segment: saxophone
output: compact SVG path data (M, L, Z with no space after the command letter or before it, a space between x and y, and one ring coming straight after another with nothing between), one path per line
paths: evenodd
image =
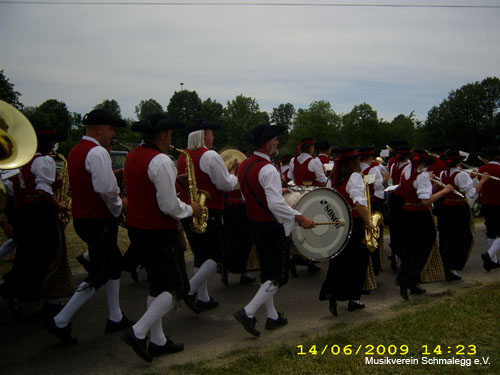
M51 155L54 160L60 162L59 178L61 181L61 186L54 192L54 196L55 200L59 202L62 201L66 202L67 210L59 213L59 220L64 227L68 224L71 219L71 206L72 202L69 189L69 178L66 158L61 154L56 152L52 152Z
M207 223L209 216L208 209L206 206L206 200L210 198L210 194L205 191L197 189L196 179L194 167L190 154L186 151L175 147L171 145L170 148L181 153L185 155L186 159L186 172L188 180L188 184L190 199L191 202L197 202L200 204L202 213L200 218L192 217L192 221L190 226L193 232L200 234L204 233L207 228Z
M364 175L363 174L363 178L365 185L365 197L367 201L367 205L368 215L375 228L374 232L367 228L365 228L365 237L363 240L363 244L368 248L370 252L374 252L378 247L378 240L380 236L380 227L383 223L383 217L381 213L377 211L371 212L371 207L370 196L369 185Z

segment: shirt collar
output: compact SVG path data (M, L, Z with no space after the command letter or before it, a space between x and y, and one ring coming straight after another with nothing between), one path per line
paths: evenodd
M265 159L269 161L271 161L271 159L269 155L263 153L258 151L254 151L254 155L258 156Z
M94 138L86 135L82 137L82 139L90 141L100 146L100 143Z

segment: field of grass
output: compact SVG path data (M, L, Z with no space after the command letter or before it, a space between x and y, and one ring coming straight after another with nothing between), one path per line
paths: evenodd
M500 326L498 315L498 302L500 298L500 282L465 289L455 294L450 292L417 304L400 305L390 311L388 319L370 322L359 326L338 326L321 337L304 337L300 347L292 345L283 345L264 350L253 349L232 353L209 362L195 363L170 368L168 373L185 374L250 374L411 374L448 374L452 375L467 374L500 374L500 341L497 336ZM365 364L366 358L379 359L409 359L419 364ZM455 358L456 364L425 364L424 358L449 359ZM168 372L153 372L158 375Z

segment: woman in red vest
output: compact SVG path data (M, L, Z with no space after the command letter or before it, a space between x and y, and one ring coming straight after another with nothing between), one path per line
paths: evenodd
M365 226L371 230L376 229L368 216L367 201L365 197L365 184L361 172L358 152L352 147L345 147L337 150L337 156L334 162L334 168L331 180L331 186L335 189L346 199L352 212L353 218L353 228L351 237L347 245L339 255L330 260L327 276L321 288L319 300L329 300L329 309L333 316L337 316L337 301L348 301L348 311L354 311L366 307L360 301L361 293L367 270L369 259L369 251L362 242L365 232Z
M441 172L440 177L441 181L445 184L453 185L454 190L463 194L463 198L452 192L445 195L441 207L441 218L439 228L441 254L446 277L448 281L460 280L461 278L457 271L463 270L472 249L474 235L470 207L465 197L473 198L476 194L480 193L483 186L488 177L483 177L476 186L468 173L461 170L461 157L458 151L454 150L449 150L446 155L446 162L447 168Z
M402 233L404 240L400 255L401 259L401 269L397 278L400 288L400 294L404 300L408 300L408 288L412 294L421 294L426 292L417 285L420 281L420 275L430 255L436 239L436 231L430 205L438 199L450 192L454 188L450 185L446 185L441 191L433 194L433 188L429 173L425 171L425 166L432 161L427 153L421 150L413 150L411 165L405 168L401 176L399 191L404 200L403 211L404 232Z

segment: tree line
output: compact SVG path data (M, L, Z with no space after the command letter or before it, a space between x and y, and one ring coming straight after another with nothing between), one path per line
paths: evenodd
M317 140L329 140L333 145L374 146L381 150L393 140L407 139L412 147L428 148L441 143L450 144L459 149L477 154L483 149L500 145L500 78L490 76L479 82L469 83L452 92L439 104L431 108L423 122L416 119L413 112L409 114L400 114L390 121L379 118L376 110L366 103L355 105L351 111L344 114L335 112L330 102L323 100L312 102L308 108L296 108L290 103L282 103L270 112L262 111L256 99L240 94L224 105L210 98L202 100L196 91L182 90L174 92L165 107L153 98L142 100L135 107L136 119L124 118L130 126L117 131L116 139L132 146L140 142L140 135L130 130L131 124L156 112L163 112L187 125L198 118L214 121L223 126L217 131L214 144L216 150L229 145L245 150L249 148L242 136L256 125L265 122L287 127L287 131L281 135L280 154L293 154L301 138L311 137ZM16 91L0 69L0 99L6 101L22 111L34 126L52 126L59 133L68 137L60 146L59 151L66 155L84 132L82 114L69 112L64 102L51 98L36 107L24 106L20 100L21 93ZM115 99L107 99L93 107L105 109L122 119L121 108ZM187 135L181 131L176 131L171 142L177 147L186 147Z

